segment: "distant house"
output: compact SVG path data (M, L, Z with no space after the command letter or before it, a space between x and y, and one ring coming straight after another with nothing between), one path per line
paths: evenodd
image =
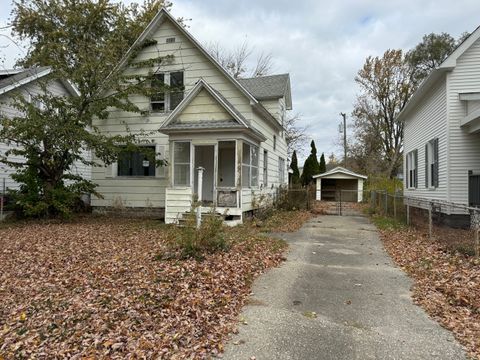
M0 70L0 112L2 117L16 117L20 116L19 110L14 107L12 96L15 94L22 94L26 100L33 101L32 98L42 92L39 81L48 80L47 85L47 91L52 94L60 96L78 96L77 90L67 81L60 79L48 79L52 71L51 67L36 67L34 68L22 69ZM13 180L10 175L15 171L10 167L0 163L0 188L5 180L6 188L15 189L19 186ZM75 163L73 168L71 169L72 173L79 175L87 179L91 179L91 168L81 163ZM0 143L0 155L3 155L10 148L15 145L10 144ZM8 160L22 162L21 158L11 156ZM88 159L90 156L87 151L84 156ZM43 104L35 104L40 107Z
M156 167L137 153L128 153L110 166L93 168L93 181L99 185L98 190L104 197L92 199L92 205L98 209L120 206L124 209L138 213L151 210L159 216L164 212L166 223L175 223L190 209L198 195L198 167L204 168L201 193L202 211L208 212L213 207L229 221L241 222L245 213L260 206L261 200L271 198L278 187L287 185L287 151L284 125L285 111L292 108L289 74L284 74L248 79L235 79L205 50L193 36L166 11L162 8L136 41L134 47L148 39L153 40L155 44L142 48L136 56L143 60L160 56L171 56L168 62L163 63L160 67L128 67L125 63L121 69L126 74L153 75L157 83L174 86L176 90L164 91L160 86L158 94L152 97L137 96L132 100L146 113L136 114L121 112L112 112L107 120L96 120L96 125L106 133L123 133L127 124L132 131L147 130L156 130L155 134L146 136L159 158L169 161L167 167Z
M316 182L316 200L331 201L363 202L363 188L364 182L367 178L367 176L359 174L345 168L338 166L324 173L312 176Z
M477 28L444 62L427 77L399 115L399 119L404 122L404 194L409 197L439 200L473 206L480 206L480 28Z

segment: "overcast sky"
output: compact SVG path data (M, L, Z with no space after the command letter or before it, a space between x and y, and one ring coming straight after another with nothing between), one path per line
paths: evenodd
M354 77L368 55L381 55L386 49L393 48L409 49L419 42L424 34L446 32L457 38L464 31L473 31L480 23L480 4L478 0L403 0L399 1L383 0L299 0L295 1L279 0L195 0L174 0L173 14L177 17L191 18L189 31L203 43L218 42L228 49L247 40L257 53L262 51L273 54L275 73L290 73L292 86L294 112L302 114L302 123L308 127L308 136L315 140L319 153L343 152L338 145L340 112L351 113L355 95L358 91L354 81ZM2 67L12 66L19 52L17 47L4 38L0 38L1 56L4 60ZM12 5L10 0L0 0L0 27L7 24Z

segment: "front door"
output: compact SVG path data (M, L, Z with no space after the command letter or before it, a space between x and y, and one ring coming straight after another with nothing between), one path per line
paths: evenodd
M205 169L203 173L202 190L202 201L205 203L213 203L214 195L215 155L215 145L195 145L194 164L194 193L198 193L198 167L202 167Z

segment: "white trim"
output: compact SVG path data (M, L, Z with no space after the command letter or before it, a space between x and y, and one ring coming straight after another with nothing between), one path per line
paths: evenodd
M15 82L16 83L7 86L1 89L0 90L0 95L1 95L19 87L26 84L45 76L51 73L53 69L49 68L44 70L43 71L28 77ZM24 70L27 71L27 69Z
M311 178L320 178L334 174L338 173L342 173L346 175L348 175L359 178L365 179L369 178L367 176L359 174L349 170L342 167L337 167L327 172L320 174L315 175Z
M480 37L480 25L440 64L438 68L434 69L423 81L402 110L397 116L397 120L400 120L405 117L408 112L421 100L432 87L436 81L440 79L445 72L451 71L456 67L458 58L474 44Z
M124 66L129 56L137 46L147 39L151 32L155 30L161 21L165 17L171 21L181 33L199 49L226 77L245 95L255 104L259 103L248 90L241 85L237 80L230 75L227 71L216 59L212 57L204 47L180 24L178 22L163 6L136 40L116 67L113 72L117 71Z
M223 100L206 81L201 78L190 92L170 114L162 125L161 125L160 129L164 128L174 121L181 113L191 102L198 95L202 89L205 89L230 115L242 125L247 128L251 128L244 122L244 120L235 113Z
M480 92L469 92L467 93L460 93L458 94L459 98L459 100L464 101L475 101L480 100Z

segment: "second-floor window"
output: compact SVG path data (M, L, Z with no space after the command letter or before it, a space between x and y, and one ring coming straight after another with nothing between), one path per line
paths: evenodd
M184 71L177 71L179 72L161 73L155 74L152 81L152 88L159 89L157 93L151 97L151 110L155 112L165 112L174 110L184 98Z

